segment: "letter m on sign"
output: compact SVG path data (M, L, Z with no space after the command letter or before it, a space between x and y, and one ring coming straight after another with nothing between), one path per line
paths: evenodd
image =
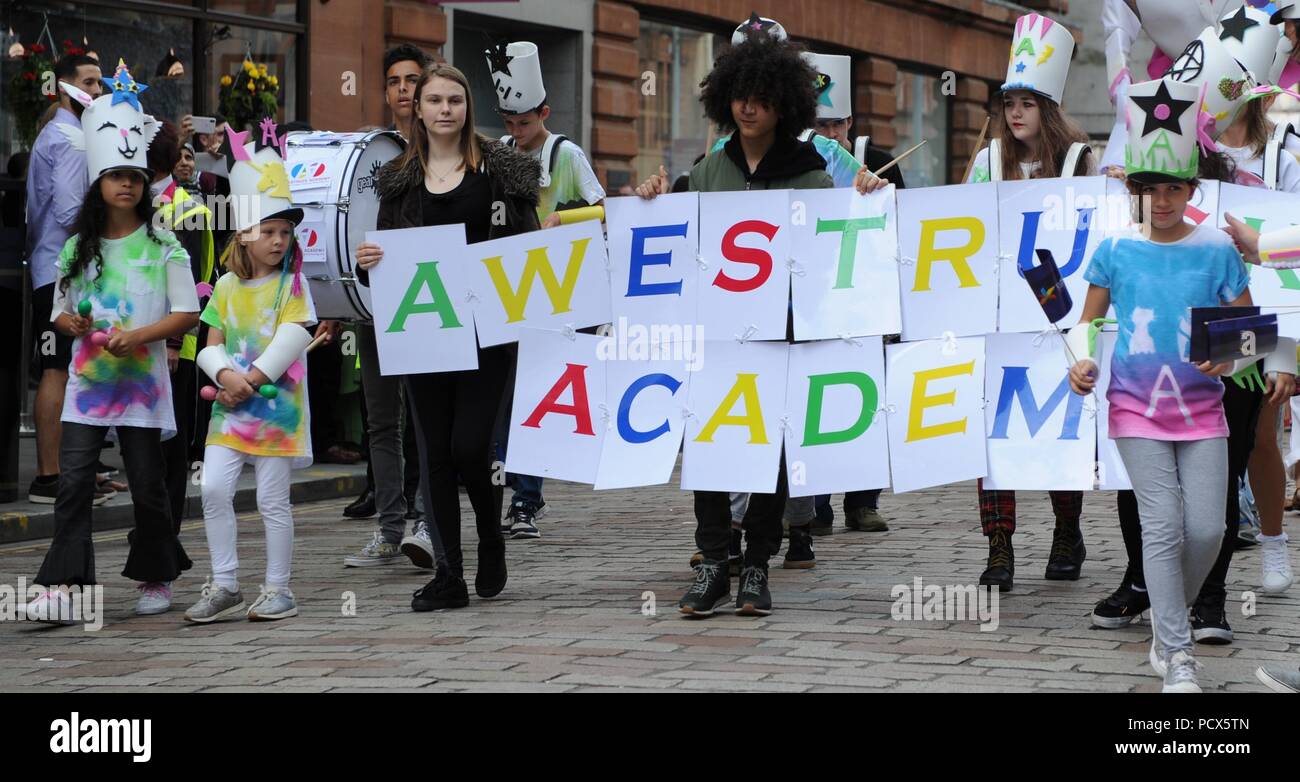
M1070 392L1068 377L1064 377L1042 407L1038 406L1028 379L1028 367L1006 366L1003 370L1003 380L999 394L993 429L989 439L1007 439L1013 405L1018 400L1031 437L1036 437L1039 430L1046 424L1047 420L1063 401L1068 405L1059 440L1079 440L1079 428L1084 397Z

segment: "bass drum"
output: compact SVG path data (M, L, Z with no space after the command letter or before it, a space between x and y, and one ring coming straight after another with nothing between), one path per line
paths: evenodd
M303 250L303 274L308 281L318 317L325 319L368 321L372 319L370 291L355 280L355 248L376 225L379 203L375 178L383 165L403 152L406 143L396 131L375 131L364 133L294 132L288 136L286 166L294 205L304 209L304 218L297 231L298 241Z

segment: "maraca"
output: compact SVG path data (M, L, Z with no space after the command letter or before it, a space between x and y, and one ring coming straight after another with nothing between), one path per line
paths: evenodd
M110 336L108 332L102 330L93 332L90 335L90 341L95 345L101 347L106 346L110 340Z
M269 400L274 399L278 396L278 388L272 384L268 383L261 385L258 389L258 393L264 398ZM219 390L214 386L205 386L200 391L200 397L206 401L212 401L216 399Z
M93 303L87 298L80 301L78 305L78 314L84 318L89 318L93 310Z

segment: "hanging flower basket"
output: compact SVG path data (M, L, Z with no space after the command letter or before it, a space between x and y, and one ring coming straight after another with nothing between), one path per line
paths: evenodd
M21 145L24 150L30 150L35 142L41 117L58 99L58 87L52 75L56 58L46 45L39 43L24 46L24 53L20 58L5 62L5 69L13 71L8 80L6 103L13 116ZM63 55L84 54L86 50L65 39L62 44Z
M258 64L246 59L239 70L233 75L221 76L218 100L219 108L231 127L238 131L253 127L263 118L276 116L278 109L278 77L269 74L265 64Z

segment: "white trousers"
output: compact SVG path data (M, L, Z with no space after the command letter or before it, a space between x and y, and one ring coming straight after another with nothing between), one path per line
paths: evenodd
M267 558L266 585L274 587L288 587L294 535L290 498L292 457L254 456L219 445L207 445L205 451L202 478L202 500L205 526L212 564L213 582L232 591L238 590L237 524L233 503L238 478L245 463L254 464L257 506L265 527Z

